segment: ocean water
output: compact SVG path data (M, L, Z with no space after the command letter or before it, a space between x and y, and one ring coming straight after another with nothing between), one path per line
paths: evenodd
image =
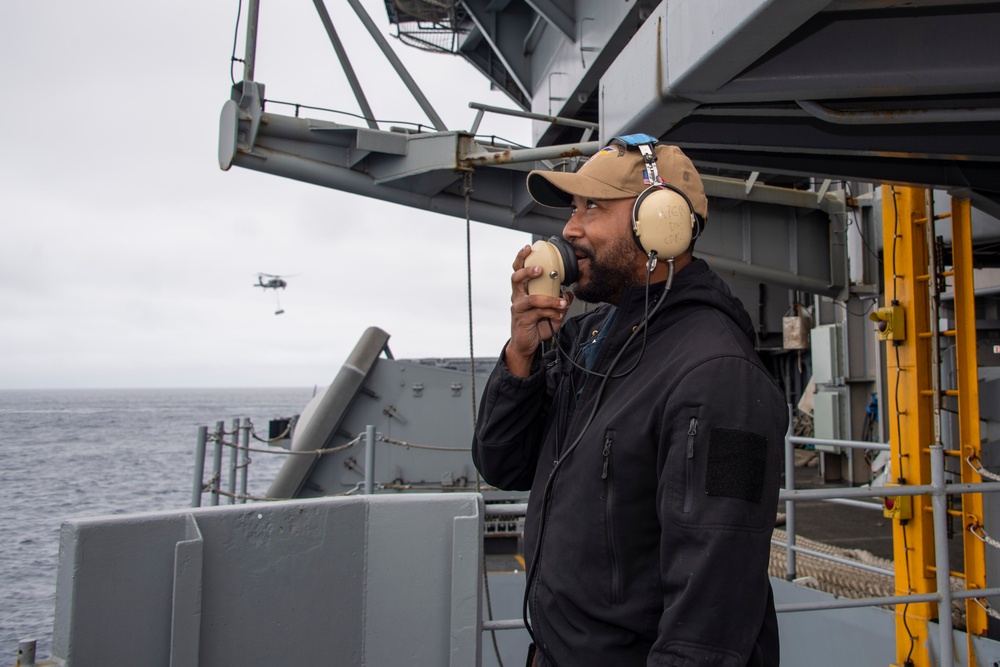
M313 395L314 388L254 389L13 390L0 390L0 665L15 664L19 640L38 639L38 657L47 657L50 653L60 524L67 518L183 508L191 505L197 427L205 424L211 433L217 421L224 420L228 431L234 418L250 417L259 436L266 439L269 419L297 415ZM251 495L263 495L285 457L252 453L247 486ZM211 475L211 445L207 456L205 480ZM227 470L228 452L222 466Z

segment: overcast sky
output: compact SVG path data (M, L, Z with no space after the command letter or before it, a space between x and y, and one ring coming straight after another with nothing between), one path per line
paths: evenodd
M3 88L0 127L0 388L306 386L329 383L366 327L378 325L390 333L395 357L469 356L464 221L240 169L222 172L217 162L219 112L228 95L237 0L154 2L127 0L5 0L0 3L0 60ZM256 79L266 85L267 97L354 112L360 111L310 0L262 1ZM472 233L475 355L495 356L508 334L510 265L516 249L530 240L526 235L473 222ZM468 101L512 105L458 57L427 54L390 40L450 129L468 129L475 118ZM326 2L375 113L381 118L427 122L345 1ZM529 143L529 122L489 115L480 130ZM276 293L253 288L257 272L295 275L278 295L284 314L275 316ZM363 0L384 35L390 32L383 0ZM241 22L238 57L244 48Z

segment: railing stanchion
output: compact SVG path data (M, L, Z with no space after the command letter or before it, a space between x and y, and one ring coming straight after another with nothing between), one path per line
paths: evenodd
M198 429L193 475L194 481L191 507L200 507L204 481L203 481L207 436L207 426L199 426Z
M247 501L248 489L248 470L251 460L249 455L250 435L250 421L247 417L241 432L243 449L242 456L242 463L240 473L240 503L244 505Z
M936 585L940 600L938 607L938 619L940 636L939 657L941 667L953 667L954 663L952 648L952 595L950 579L950 563L948 545L948 510L944 476L945 468L943 444L938 442L930 446L930 457L932 485L934 489L931 496L933 514Z
M236 474L238 470L240 452L239 448L240 440L240 419L238 416L233 422L233 440L230 446L229 453L229 505L236 505Z
M366 428L365 468L365 494L370 494L374 493L374 473L375 443L376 433L374 425L368 425Z
M786 580L793 581L796 577L796 553L794 549L796 536L795 529L795 501L789 497L785 502L786 554ZM794 492L795 482L794 459L794 446L791 440L793 434L792 407L789 403L788 408L789 424L785 440L785 488L790 492Z
M217 421L216 424L213 461L213 476L211 484L212 494L210 501L210 505L215 506L219 505L222 460L223 453L222 450L223 446L222 441L225 437L224 426L224 421Z
M238 448L241 422L240 418L234 418L232 422L232 439L230 455L228 486L229 497L228 504L236 504L236 492L238 465L239 450Z

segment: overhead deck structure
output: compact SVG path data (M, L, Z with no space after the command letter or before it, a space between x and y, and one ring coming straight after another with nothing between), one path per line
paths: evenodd
M459 217L471 219L548 236L561 228L561 213L537 207L523 189L524 172L539 165L571 170L614 134L639 128L684 147L707 177L714 221L699 248L725 272L813 293L842 296L846 285L843 205L822 196L804 204L795 193L817 178L816 194L827 194L830 179L886 181L964 190L976 210L1000 213L1000 138L992 129L1000 115L1000 47L992 35L1000 23L1000 4L992 2L853 0L681 0L608 3L597 0L386 0L389 15L402 42L461 55L486 75L534 120L535 148L489 145L474 138L478 126L448 129L358 0L349 1L427 115L428 126L415 133L379 127L322 0L313 1L351 83L367 127L299 117L301 110L267 104L263 85L254 81L254 41L248 40L244 76L223 111L219 159L223 169L235 165ZM763 244L712 238L719 212L736 208L747 228L790 241L775 254L760 256ZM742 201L778 203L784 211L742 214ZM997 263L997 244L973 249L979 262ZM827 247L829 257L799 256L805 248ZM980 222L985 240L1000 241L1000 231ZM803 219L819 208L829 224ZM255 3L251 3L249 35L256 35ZM474 171L474 188L464 177Z
M684 148L700 166L826 178L896 182L970 189L973 205L995 213L1000 205L997 171L1000 141L994 125L1000 118L1000 49L995 36L1000 23L1000 3L981 0L684 0L620 2L593 0L462 0L455 5L468 16L454 27L465 37L456 49L528 112L600 123L599 141L639 128ZM537 146L576 142L581 136L576 128L538 121L535 134ZM401 38L409 24L397 17Z

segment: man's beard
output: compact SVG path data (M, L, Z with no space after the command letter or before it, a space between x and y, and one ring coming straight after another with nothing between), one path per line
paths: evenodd
M588 303L609 303L617 305L625 289L635 284L637 269L638 251L632 239L623 235L616 243L603 251L600 258L596 257L592 249L586 248L575 248L589 258L589 273L586 285L574 284L571 290L576 297Z

